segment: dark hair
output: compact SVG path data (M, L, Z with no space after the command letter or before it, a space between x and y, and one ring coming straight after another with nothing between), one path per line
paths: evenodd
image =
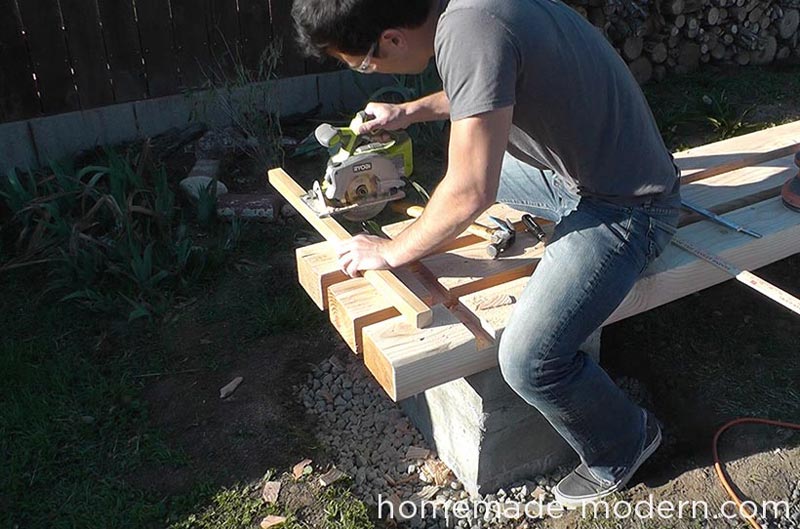
M390 28L416 28L424 23L435 0L293 0L292 15L300 47L306 55L321 57L329 47L351 55L366 54L371 46L376 42L383 31Z

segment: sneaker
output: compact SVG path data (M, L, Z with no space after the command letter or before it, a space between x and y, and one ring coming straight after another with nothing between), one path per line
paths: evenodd
M645 446L642 452L625 475L616 482L609 484L602 483L590 472L587 466L583 463L559 482L553 489L553 493L557 502L567 509L575 509L599 500L624 488L637 470L656 450L659 446L662 438L660 425L654 415L646 411L646 437Z

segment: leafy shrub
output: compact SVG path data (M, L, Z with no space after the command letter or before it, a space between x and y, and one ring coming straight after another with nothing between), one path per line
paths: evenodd
M0 202L9 212L9 218L0 225L0 240L4 251L0 257L0 272L37 265L47 269L48 291L60 294L62 300L76 300L92 310L127 315L128 319L151 318L163 314L169 305L172 292L198 280L216 256L209 248L196 245L188 235L188 227L179 216L164 167L151 161L149 147L147 142L139 152L131 149L122 154L108 149L96 164L77 169L52 163L49 171L23 174L13 171L0 181Z

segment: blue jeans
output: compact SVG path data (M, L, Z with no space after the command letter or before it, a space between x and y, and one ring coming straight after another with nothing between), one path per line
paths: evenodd
M503 377L515 392L537 409L566 440L598 479L607 484L617 481L631 468L644 446L644 412L619 389L601 367L578 347L599 327L622 301L645 269L665 248L674 234L679 212L679 195L661 200L649 200L638 206L622 206L591 197L580 197L569 190L560 176L550 170L539 170L505 154L497 200L556 223L554 235L548 242L545 252L519 299L499 342L499 364Z

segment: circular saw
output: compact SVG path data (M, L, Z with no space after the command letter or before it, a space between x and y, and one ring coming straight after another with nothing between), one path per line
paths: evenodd
M303 201L321 218L340 214L350 221L361 221L373 218L383 210L388 202L404 198L405 179L413 173L413 159L411 139L405 131L382 132L379 136L360 135L356 132L368 117L364 111L358 113L347 127L338 128L326 123L319 125L315 131L315 137L320 144L328 148L330 155L323 180L315 182L311 190L303 197Z

